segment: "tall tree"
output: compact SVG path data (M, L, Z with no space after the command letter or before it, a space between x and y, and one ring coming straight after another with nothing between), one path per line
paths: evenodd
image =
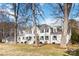
M71 8L72 4L69 4L65 3L64 6L64 21L62 34L61 42L60 46L64 48L65 48L67 44L66 45L68 31L68 23L69 15Z
M66 43L67 35L68 31L67 33L68 29L68 16L67 12L68 14L68 9L67 4L64 4L64 22L62 35L61 42L61 47L66 47Z
M65 4L58 3L57 6L53 6L57 9L53 9L55 10L53 14L53 16L54 14L57 19L57 17L60 18L65 19L63 20L63 24L62 27L63 25L62 32L61 41L60 46L64 48L65 46L66 48L67 43L66 45L68 31L68 23L69 15L71 10L72 4L70 3L63 3Z
M38 47L39 45L39 40L38 36L37 29L38 26L37 26L39 22L37 21L39 21L38 16L41 16L43 19L43 12L40 8L40 4L30 3L31 4L26 4L26 10L29 11L30 9L30 16L29 20L31 18L33 25L34 30L33 33L35 36L34 40L35 38L35 46ZM29 13L26 14L29 15Z
M18 4L14 3L11 5L13 5L14 15L16 27L15 32L15 37L14 35L15 39L14 37L14 43L17 43L17 25L18 13L19 8Z
M35 35L35 46L39 47L37 46L39 46L38 37L37 29L35 17L35 5L36 4L32 3L32 15L33 13L32 17L34 30L33 32Z

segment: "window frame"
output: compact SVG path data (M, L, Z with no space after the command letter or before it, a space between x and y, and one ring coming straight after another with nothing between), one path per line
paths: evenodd
M49 32L49 28L46 28L45 31L46 32L48 33Z
M52 38L53 40L57 40L57 36L53 36Z
M41 40L44 40L44 36L41 36Z
M45 36L45 40L49 40L49 36Z

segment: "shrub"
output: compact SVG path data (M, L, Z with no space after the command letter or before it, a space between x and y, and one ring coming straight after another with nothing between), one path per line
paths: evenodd
M79 34L77 34L77 33L73 28L72 33L71 40L72 44L77 43L79 42Z

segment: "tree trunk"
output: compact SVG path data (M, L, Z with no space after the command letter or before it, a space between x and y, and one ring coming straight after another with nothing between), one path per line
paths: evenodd
M32 17L34 30L33 32L35 36L34 40L35 38L35 46L38 47L39 46L39 42L37 30L35 17L35 5L36 4L32 3Z
M13 32L15 32L14 37L14 43L17 44L17 10L16 6L17 8L16 3L13 3L14 10L15 20L15 25L16 23L15 27L15 31Z
M68 13L67 15L68 11L67 3L65 3L64 6L64 21L62 33L61 41L60 45L62 48L66 48L66 44L67 36L68 24Z

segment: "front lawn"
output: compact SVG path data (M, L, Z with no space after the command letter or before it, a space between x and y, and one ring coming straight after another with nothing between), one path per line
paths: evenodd
M3 56L8 56L6 55L13 56L30 56L28 55L33 56L66 56L71 55L65 52L66 50L67 49L62 49L58 46L60 45L53 45L55 44L50 45L46 45L36 48L38 47L33 47L33 45L20 44L14 45L16 44L10 44L0 43L0 55ZM77 49L78 47L78 45L74 45L70 46L70 48Z

